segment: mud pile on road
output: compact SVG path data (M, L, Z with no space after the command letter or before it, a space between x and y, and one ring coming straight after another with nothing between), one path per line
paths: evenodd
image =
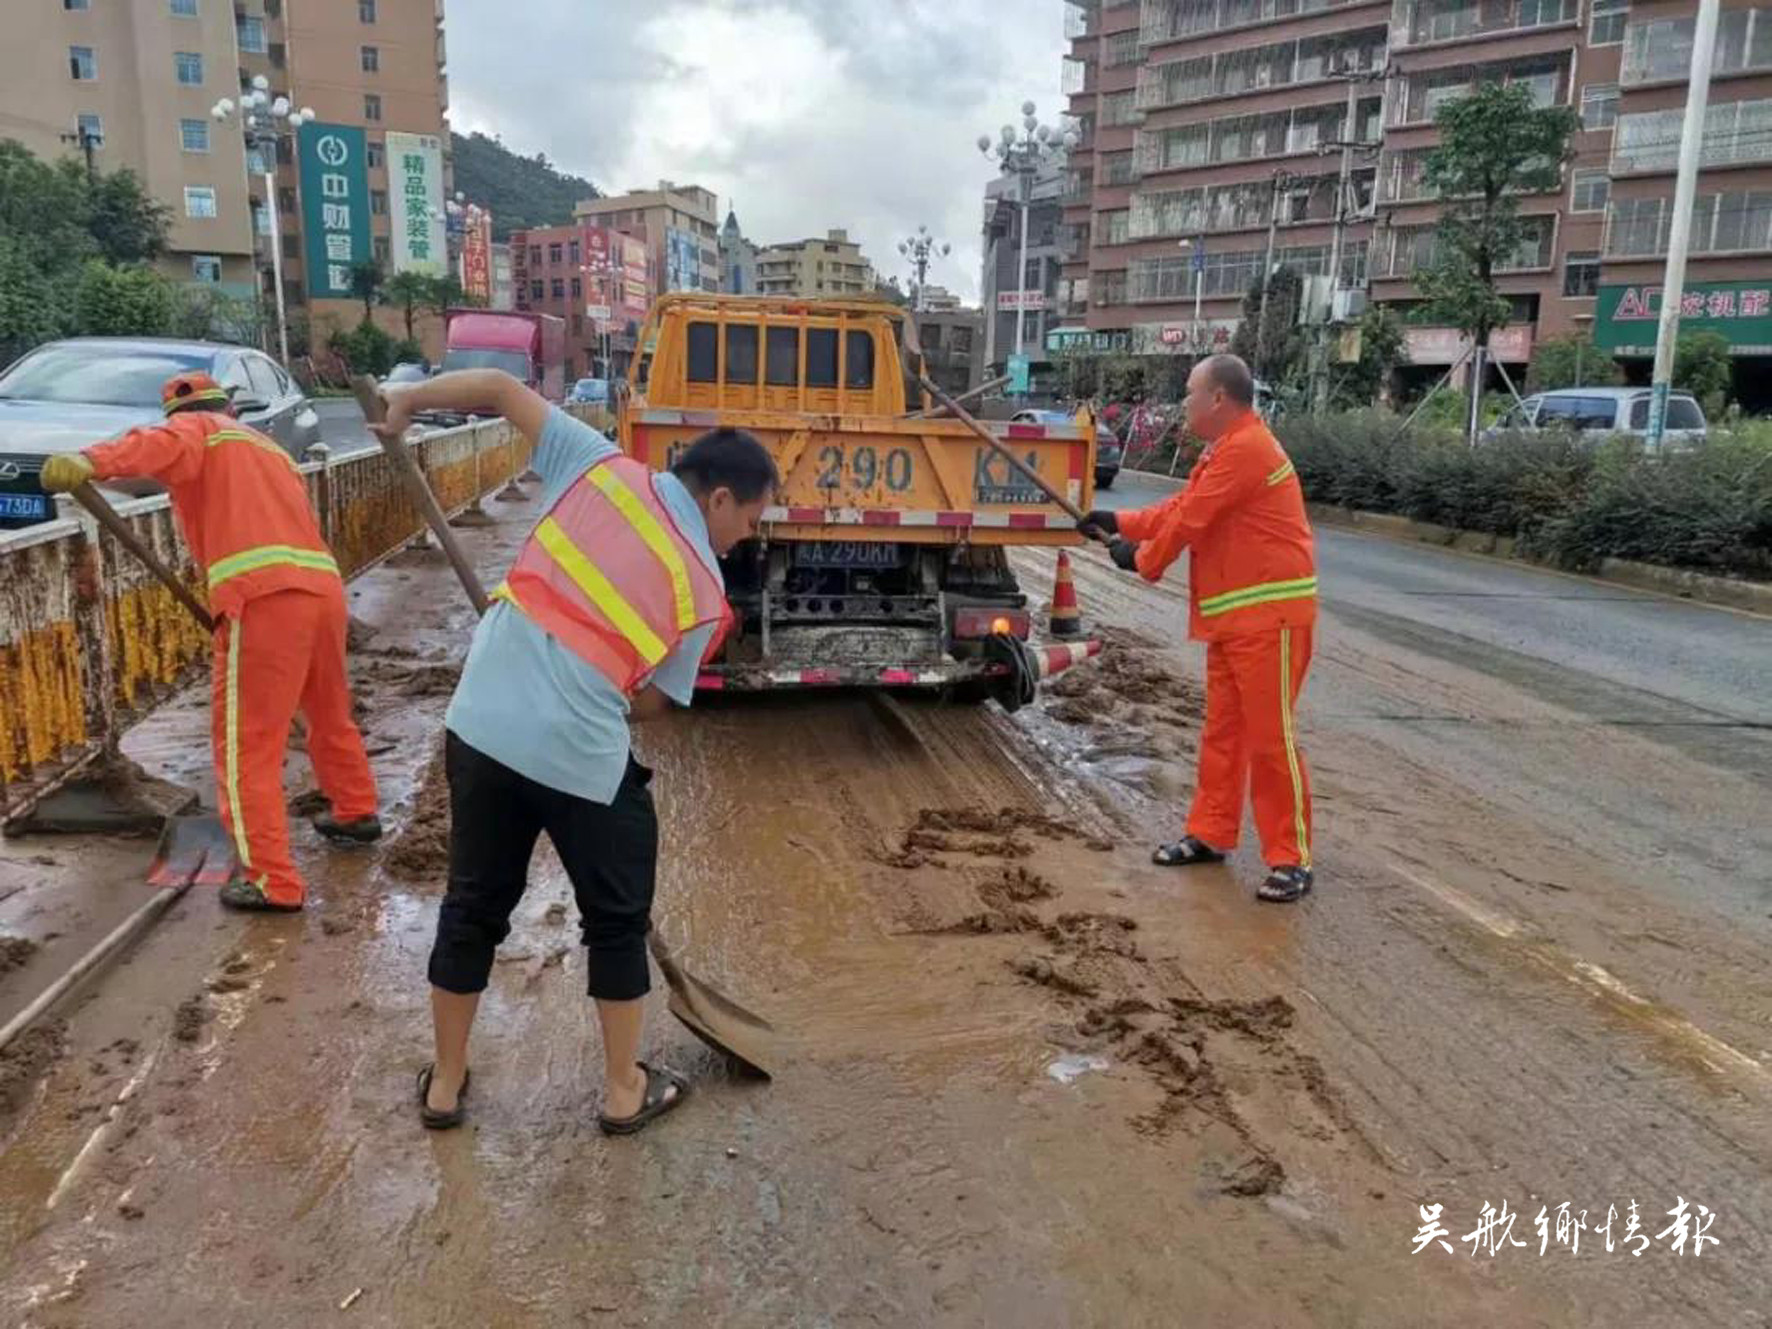
M66 1022L58 1019L40 1022L19 1034L0 1053L0 1126L9 1121L27 1101L35 1085L60 1058L66 1043Z
M1051 818L1010 807L995 812L944 809L923 809L902 836L897 848L874 852L869 856L886 866L910 871L927 866L943 867L942 854L1004 859L1026 858L1033 850L1031 835L1056 840L1084 838L1075 829ZM1106 842L1089 841L1090 847L1107 848Z
M444 767L443 747L440 741L419 782L411 811L383 857L383 867L392 875L410 881L434 880L440 883L447 867L450 820L448 785Z
M1103 627L1097 634L1105 647L1098 660L1067 671L1046 687L1048 715L1063 722L1097 729L1164 726L1196 729L1204 713L1204 694L1197 684L1173 671L1163 660L1163 645L1140 633L1123 628Z
M0 976L23 966L38 949L38 944L29 938L9 935L0 936Z

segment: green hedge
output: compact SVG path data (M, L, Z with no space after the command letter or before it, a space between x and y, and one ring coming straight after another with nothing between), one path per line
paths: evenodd
M1626 437L1590 440L1564 430L1497 435L1471 448L1454 432L1414 429L1399 438L1399 418L1383 412L1362 412L1328 417L1283 419L1277 426L1310 500L1515 538L1522 551L1574 570L1591 569L1607 556L1763 579L1772 578L1772 426L1752 421L1727 431L1713 430L1707 443L1651 457Z

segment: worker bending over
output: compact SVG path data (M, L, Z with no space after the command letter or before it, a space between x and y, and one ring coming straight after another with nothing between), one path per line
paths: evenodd
M433 1130L460 1125L469 1080L467 1051L472 1022L512 912L525 890L531 853L541 831L551 839L574 889L604 1045L605 1087L600 1126L610 1134L633 1133L680 1102L688 1087L675 1073L637 1060L650 975L646 945L656 874L658 827L649 786L653 773L632 756L629 724L690 704L701 665L719 646L730 617L717 558L753 535L779 481L767 451L749 434L722 428L697 439L667 473L655 473L500 370L448 373L410 388L384 387L389 413L379 432L398 437L417 411L492 408L537 445L529 465L543 480L543 517L525 543L478 628L444 723L451 815L449 877L429 964L437 1058L418 1078L420 1120Z
M1254 410L1254 382L1246 363L1233 355L1215 355L1198 364L1189 376L1184 406L1188 429L1207 444L1184 489L1164 502L1132 512L1093 511L1079 526L1114 535L1111 552L1116 564L1156 582L1184 548L1190 550L1190 637L1207 642L1207 713L1200 744L1196 790L1182 840L1158 847L1153 861L1170 867L1221 862L1239 839L1246 789L1251 799L1268 874L1257 895L1263 901L1294 902L1312 889L1310 789L1304 759L1296 741L1294 710L1310 662L1317 601L1313 540L1300 484L1289 457Z
M165 423L137 428L86 451L49 457L41 476L45 490L67 491L90 479L148 476L166 485L184 541L206 578L213 633L212 740L220 812L239 857L239 869L221 889L222 903L239 909L299 911L306 901L306 884L291 858L282 775L289 730L298 709L306 720L308 754L331 809L313 820L317 830L334 841L368 843L380 837L376 787L355 720L346 669L347 610L339 570L322 537L297 464L274 440L236 420L228 395L207 373L193 372L172 376L162 390Z

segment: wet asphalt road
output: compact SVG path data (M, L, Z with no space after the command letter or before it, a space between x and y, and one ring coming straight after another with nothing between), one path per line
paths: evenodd
M323 440L339 456L375 447L374 440L367 431L360 408L352 398L324 398L312 400L312 404L321 421Z
M1717 725L1772 725L1772 620L1551 572L1531 566L1319 526L1316 532L1324 608L1335 615L1419 649L1437 650L1476 666L1498 651L1547 666L1528 686L1544 699L1614 723L1627 719ZM1118 510L1162 501L1174 488L1127 472L1101 500Z

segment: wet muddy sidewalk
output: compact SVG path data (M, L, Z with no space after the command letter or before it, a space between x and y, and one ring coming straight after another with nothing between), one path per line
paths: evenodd
M980 1325L1749 1323L1767 1304L1765 1091L1752 1069L1693 1065L1675 1028L1617 1009L1562 976L1559 957L1591 955L1596 915L1585 891L1432 879L1516 931L1502 935L1375 864L1370 844L1399 833L1378 807L1417 809L1417 857L1519 865L1470 841L1498 836L1560 883L1583 843L1548 846L1526 813L1461 784L1455 750L1435 766L1336 716L1354 664L1407 692L1413 657L1348 640L1324 671L1318 766L1325 888L1299 910L1257 908L1252 863L1169 874L1148 864L1149 842L1169 829L1200 719L1196 659L1166 646L1171 600L1085 572L1085 611L1107 622L1110 656L1020 716L914 700L818 695L718 702L640 732L664 825L657 921L686 964L775 1020L783 1063L774 1083L737 1082L653 1000L647 1051L689 1073L695 1090L682 1110L634 1140L606 1140L594 1125L601 1066L567 883L544 845L482 1007L467 1129L428 1135L416 1123L414 1079L430 1048L424 963L442 887L447 812L435 763L440 716L473 621L439 556L413 552L353 586L357 678L393 833L375 852L328 851L297 829L316 900L302 917L239 919L194 894L45 1039L0 1124L0 1320L17 1324ZM1633 1195L1653 1236L1679 1193L1723 1215L1703 1256L1605 1254L1594 1228ZM1755 1007L1633 963L1625 940L1606 968L1737 1046ZM177 779L206 767L201 699L186 699L132 737L132 754ZM62 894L129 900L132 845L53 846ZM1706 921L1608 864L1636 927L1682 943ZM498 524L466 533L485 571L497 574L532 515L529 504L487 504ZM1580 1254L1540 1245L1532 1218L1566 1199L1592 1211ZM1522 1246L1474 1256L1460 1238L1505 1199ZM1438 1205L1454 1252L1412 1253L1422 1206ZM1748 936L1700 952L1740 973L1757 941ZM293 760L291 797L310 785Z

